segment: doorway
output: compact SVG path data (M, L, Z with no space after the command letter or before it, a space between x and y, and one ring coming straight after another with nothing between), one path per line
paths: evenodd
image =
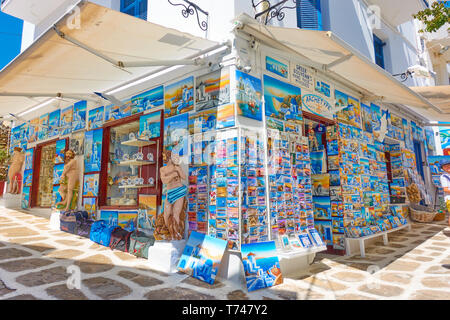
M32 187L31 207L51 208L53 197L53 173L55 164L56 152L56 140L42 145L37 145L36 152L34 171Z

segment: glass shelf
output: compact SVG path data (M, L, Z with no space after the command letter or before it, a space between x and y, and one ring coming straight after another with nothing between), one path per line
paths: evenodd
M138 139L132 139L134 140L130 140L121 142L122 145L133 146L139 147L143 147L155 144L156 142L154 141Z
M155 161L137 160L129 160L127 161L122 161L117 164L117 165L122 166L138 166L149 165L156 164L156 162Z

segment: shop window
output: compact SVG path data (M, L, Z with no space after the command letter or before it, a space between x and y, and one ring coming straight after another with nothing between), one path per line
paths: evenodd
M109 127L104 136L104 142L108 152L108 161L107 166L103 168L101 179L101 189L106 191L106 198L100 199L100 206L125 207L138 207L140 195L145 194L156 194L158 179L158 170L159 136L149 140L145 140L139 139L139 117L136 120ZM109 144L105 142L109 138Z
M384 42L374 34L374 36L373 34L374 41L375 63L379 66L384 69L385 67L384 55L384 51L383 47L387 44Z
M122 12L141 19L146 20L147 20L147 16L148 0L121 0L120 11Z
M297 3L297 26L302 29L319 30L323 30L322 20L322 16L320 0L298 0Z

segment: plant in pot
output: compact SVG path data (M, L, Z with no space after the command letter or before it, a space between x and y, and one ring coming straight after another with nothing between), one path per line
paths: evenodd
M7 179L8 167L8 162L10 158L10 156L7 151L6 148L0 148L0 196L2 196L3 195L4 187L6 183Z

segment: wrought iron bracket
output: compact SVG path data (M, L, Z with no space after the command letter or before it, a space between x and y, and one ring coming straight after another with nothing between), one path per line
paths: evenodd
M395 77L398 76L399 76L401 80L399 81L404 82L409 78L412 77L413 73L408 70L409 71L407 71L403 73L395 74L391 75Z
M259 12L255 15L255 19L265 15L264 24L266 24L274 18L277 18L280 22L285 18L285 14L282 10L289 9L296 9L297 5L297 0L283 0L273 5L271 5L270 1L266 0L252 0L252 7L256 10L258 6L262 5L268 8L263 11ZM292 5L286 3L292 1Z
M185 3L177 3L171 2L174 0L168 0L169 4L173 6L181 6L183 7L181 11L182 14L184 18L188 18L191 15L196 15L198 24L201 30L206 31L208 30L208 21L209 13L206 11L200 8L199 6L192 2L187 0L177 0ZM200 19L200 14L206 15L205 19Z

